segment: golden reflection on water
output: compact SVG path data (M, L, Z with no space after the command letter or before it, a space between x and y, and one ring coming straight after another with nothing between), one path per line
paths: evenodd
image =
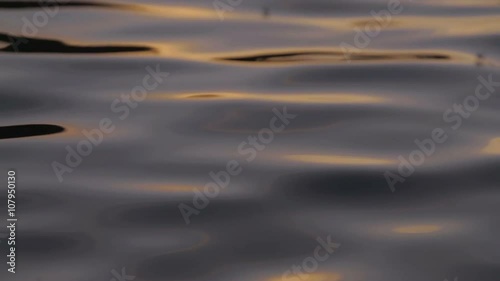
M443 226L435 225L428 225L422 224L424 225L411 225L395 227L392 231L396 233L405 234L425 234L437 232L441 230Z
M474 35L492 33L496 32L499 28L500 16L457 16L451 17L415 16L406 16L400 15L396 18L384 23L382 29L411 29L428 30L438 34L455 35ZM309 26L326 29L340 30L352 32L352 27L362 22L376 22L372 16L358 17L313 18L294 15L286 15L286 16L274 14L265 20L271 24L283 24L301 26ZM143 4L133 6L137 12L145 12L149 15L181 20L198 21L203 20L216 22L220 21L217 12L213 9L193 6L181 5L164 5ZM260 10L254 10L250 11L243 9L238 9L224 15L224 20L243 22L256 22L261 23L263 20L262 15ZM467 0L459 0L458 5L494 6L495 0L483 0L479 1ZM457 1L446 0L436 5L451 4L456 5ZM428 4L430 6L437 4L433 2Z
M201 20L218 20L216 11L211 9L202 8L193 6L177 5L141 5L137 7L137 11L143 11L153 15L175 19Z
M480 151L483 153L493 155L500 155L500 137L496 137L496 138L491 139L487 146L486 146Z
M87 138L82 131L86 131L90 132L95 125L93 124L89 125L89 124L76 125L67 123L53 122L53 123L64 128L64 132L49 135L37 136L37 138L51 138L51 141L58 141L79 140L83 140L87 139ZM130 136L134 135L134 131L121 128L114 123L113 122L114 128L110 133L106 133L104 138L107 140L118 139L126 135Z
M304 275L306 274L300 276L300 280L299 277L295 277L296 280L309 281L340 281L341 279L341 275L334 273L311 273L311 274ZM280 276L278 277L274 277L270 279L265 280L267 281L280 281L287 280L289 279L284 279L282 278L284 277ZM295 279L294 278L291 274L289 278L291 280Z
M419 30L427 30L436 34L447 35L476 35L494 33L500 28L500 16L482 16L459 16L451 17L415 16L400 16L390 21L386 21L382 30L400 29ZM293 21L295 23L300 23L328 29L343 30L348 32L352 32L352 27L358 25L363 22L367 24L377 22L373 17L350 17L348 18L335 18L334 20L330 18L320 19L308 19Z
M364 229L371 235L375 235L380 237L400 239L412 238L422 238L427 237L432 238L453 235L468 230L467 223L463 221L455 221L447 220L439 221L433 220L431 221L423 221L407 222L403 221L397 222L380 223L371 225L368 229Z
M388 165L393 164L396 162L390 159L367 157L362 156L334 155L329 155L307 154L301 154L297 155L286 155L285 157L286 159L298 162L315 164L338 165L360 166L367 165Z
M168 184L155 183L151 184L146 184L138 186L138 188L142 190L157 191L165 192L182 193L186 193L191 192L195 189L197 189L197 187L192 185L172 184Z
M494 33L499 29L500 17L495 15L491 16L461 16L447 17L421 16L407 16L399 15L397 18L384 22L382 29L411 29L428 30L438 34L455 35L474 35ZM361 22L377 22L372 16L358 17L335 17L313 18L294 15L278 15L274 14L265 20L270 24L283 24L299 26L309 26L326 29L340 30L352 32L352 27L357 25ZM184 5L164 5L140 4L133 7L137 12L145 12L149 15L183 20L196 21L204 20L207 21L220 22L217 12L213 9ZM224 14L224 20L243 22L255 22L262 23L263 20L261 10L251 10L239 9ZM492 6L499 3L494 0L483 0L479 1L471 0L459 0L458 5ZM440 5L457 5L457 1L448 0L437 3L428 3L429 6Z
M250 101L286 102L288 103L307 104L313 103L322 104L373 104L385 102L387 100L381 97L358 94L280 94L263 94L241 93L232 93L228 92L224 93L216 92L218 93L209 93L183 94L174 96L162 95L154 97L152 99L168 99L205 100Z
M85 128L86 127L78 127L72 124L54 122L51 124L56 124L64 128L64 131L63 131L59 133L46 135L36 136L36 138L48 138L54 141L68 141L68 139L73 139L77 140L81 139L85 137L82 132ZM112 135L114 132L110 134Z
M381 30L402 29L409 29L428 30L439 34L458 35L475 35L493 33L499 29L500 17L495 15L491 16L459 16L449 17L419 16L407 16L399 15L397 18L383 22ZM282 23L306 26L310 26L338 31L352 32L353 26L357 26L360 22L373 23L377 23L376 19L370 16L362 17L354 17L316 18L306 18L295 16L282 16L271 18L278 23ZM261 18L257 17L255 20L261 21ZM248 21L248 17L241 17L247 19Z
M438 34L457 35L473 35L493 33L499 29L500 16L482 16L459 16L442 18L444 17L422 16L399 16L395 19L389 20L382 29L388 30L393 29L414 29L431 31ZM339 21L336 20L335 29L342 29L351 32L353 26L356 26L357 23L365 21L374 23L376 21L373 17L364 17L360 18L346 18ZM331 19L326 19L315 23L309 21L309 24L325 27L329 27L334 26Z
M435 35L449 35L454 36L473 35L477 36L477 35L493 33L497 32L500 27L500 16L475 16L467 17L454 17L450 18L436 17L409 17L401 22L404 23L403 27L414 28L418 27L423 29L434 30Z

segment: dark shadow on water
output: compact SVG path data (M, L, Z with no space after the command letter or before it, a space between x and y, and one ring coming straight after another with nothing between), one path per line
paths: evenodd
M2 52L36 53L109 53L132 52L143 52L152 50L152 48L144 46L75 46L69 45L61 41L17 36L11 36L4 33L0 33L0 42L6 42L11 44L0 50Z
M451 56L439 54L414 54L410 53L392 54L372 53L368 52L358 53L351 53L348 58L345 53L341 51L319 51L315 52L294 52L270 54L265 54L250 56L231 57L221 58L217 60L230 61L235 61L255 63L266 63L289 62L325 61L350 61L385 60L447 60L451 58Z
M31 124L29 125L20 125L8 126L0 127L0 139L6 139L27 137L54 134L62 132L65 130L64 128L56 125L36 124Z

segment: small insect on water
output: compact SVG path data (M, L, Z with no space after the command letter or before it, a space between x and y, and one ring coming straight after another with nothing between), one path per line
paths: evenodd
M484 55L481 53L477 53L476 56L476 66L481 67L479 66L483 66Z

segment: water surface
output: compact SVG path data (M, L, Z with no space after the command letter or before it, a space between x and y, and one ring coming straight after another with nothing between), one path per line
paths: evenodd
M0 1L0 144L2 173L15 168L18 182L17 274L8 273L3 249L1 281L111 281L123 268L138 281L216 280L261 281L290 280L333 281L421 281L464 280L498 281L500 274L499 172L500 156L500 87L495 86L467 117L443 117L447 111L475 94L481 77L500 82L500 2L495 0L403 1L401 13L379 20L372 15L388 9L388 1L377 0L243 1L221 15L210 1L67 1L56 6L35 1ZM400 155L407 159L436 128L443 128L447 137L415 171L391 190L383 173L397 172ZM186 224L178 205L183 203L193 207L193 197L213 180L209 173L226 171L229 161L238 161L241 171ZM284 273L313 255L319 239L329 238L341 245L324 261L307 275L283 277ZM293 117L267 141L242 153L239 146L266 128L284 107ZM66 165L69 152L90 136L94 141L91 152L80 161L59 179L54 170L54 161ZM347 56L343 43L356 47L358 32L374 22L383 25L379 33ZM158 69L169 74L146 81L151 86L138 102L123 99L145 83L145 77ZM2 219L5 223L7 192L0 192ZM114 129L98 137L104 118L104 127Z

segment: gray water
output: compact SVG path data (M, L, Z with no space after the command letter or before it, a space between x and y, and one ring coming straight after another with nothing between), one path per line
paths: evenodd
M16 170L16 274L7 271L7 228L0 230L1 264L0 279L10 281L226 281L403 281L498 281L500 277L499 169L500 159L500 1L490 0L403 1L398 3L383 0L191 1L170 0L89 2L82 0L54 4L20 1L0 1L0 154L1 164L0 221L7 226L7 170Z

